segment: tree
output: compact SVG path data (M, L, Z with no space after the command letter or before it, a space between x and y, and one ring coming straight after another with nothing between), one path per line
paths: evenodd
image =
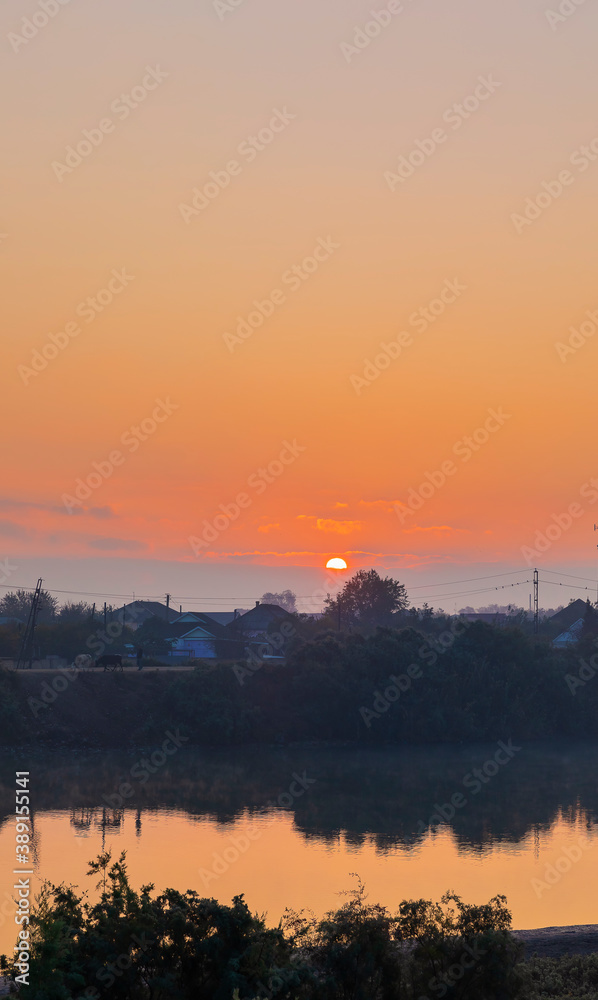
M347 582L339 595L335 598L327 598L325 602L326 613L337 623L340 617L341 627L373 627L377 625L391 625L396 614L406 610L409 603L404 585L391 578L381 578L377 572L373 570L360 570Z
M289 589L279 593L272 593L268 592L263 594L261 600L262 603L278 605L290 613L297 613L296 600L296 595Z
M0 617L14 617L26 622L28 618L32 602L33 592L21 589L7 594L0 600ZM47 591L42 589L40 610L36 620L41 623L50 622L56 617L59 602Z
M79 602L67 602L61 606L58 612L58 619L60 623L79 624L79 623L88 622L92 619L94 606L84 601Z
M167 654L172 650L173 642L173 630L172 625L155 616L153 616L145 621L134 633L136 647L143 648L146 654L151 655L162 655Z

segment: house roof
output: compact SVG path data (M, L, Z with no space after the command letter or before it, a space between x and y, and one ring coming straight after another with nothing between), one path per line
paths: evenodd
M201 635L217 639L230 640L231 636L227 628L207 615L193 612L191 615L186 614L177 616L177 620L172 623L169 637L176 638L191 635L191 633L196 632L196 637Z
M185 639L216 639L213 635L200 626L195 626L179 635L178 638Z
M587 608L587 602L581 599L577 599L561 610L549 618L549 622L553 625L557 626L564 630L566 630L580 619L584 618Z
M211 612L208 616L204 615L200 612L189 611L183 613L175 620L177 623L185 621L188 622L199 621L203 618L207 617L221 625L227 625L234 620L237 615L242 612L229 611L225 612Z
M286 620L294 622L295 620L292 615L283 608L277 605L269 604L257 604L254 608L239 617L230 624L229 628L242 632L251 630L254 631L266 631L272 624L281 623Z
M140 624L147 620L152 616L162 620L171 622L179 617L179 612L171 608L167 608L166 605L156 601L148 601L138 600L125 605L125 622L130 622L136 624ZM115 620L122 621L123 610L122 606L119 608L115 608L110 615L110 620Z
M565 631L558 635L553 641L553 645L558 646L563 646L573 644L579 641L582 634L584 623L584 618L580 618Z

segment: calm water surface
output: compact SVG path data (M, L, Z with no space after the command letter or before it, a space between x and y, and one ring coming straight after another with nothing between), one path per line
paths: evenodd
M339 892L353 885L352 872L361 875L371 899L394 909L403 898L437 898L450 887L472 902L481 902L500 892L507 896L516 928L598 922L594 890L598 877L597 825L598 821L598 745L528 744L507 753L494 744L473 746L370 750L330 749L199 751L183 745L173 757L145 766L152 753L0 755L0 951L9 952L13 944L14 770L29 769L32 781L34 885L45 879L93 888L85 867L106 845L116 856L126 849L132 883L196 890L225 902L243 892L253 911L266 912L270 923L276 922L286 907L309 908L320 914L342 902Z

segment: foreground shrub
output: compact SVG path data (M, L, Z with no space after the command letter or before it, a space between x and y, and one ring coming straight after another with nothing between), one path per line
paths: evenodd
M264 917L251 914L242 896L235 897L230 907L191 891L183 893L170 889L155 897L152 884L135 891L129 882L124 854L113 864L109 851L90 864L90 874L100 875L99 900L92 904L73 887L45 884L31 914L31 958L27 984L18 993L25 1000L99 1000L103 997L126 1000L249 1000L260 998L283 1000L412 1000L448 996L457 1000L514 1000L523 995L517 964L521 951L509 933L510 915L502 896L483 906L468 906L451 892L437 904L424 900L404 902L394 917L381 905L368 903L361 881L342 906L321 919L288 910L277 928L267 928Z

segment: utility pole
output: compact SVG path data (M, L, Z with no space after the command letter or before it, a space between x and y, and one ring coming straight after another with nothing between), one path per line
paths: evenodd
M41 607L41 590L43 581L40 577L38 580L31 604L28 618L19 653L17 663L17 669L26 668L31 668L34 651L34 636L36 625L36 619Z
M534 589L534 634L538 634L539 630L539 574L537 568L534 571L533 583Z
M104 602L103 613L104 628L104 632L106 631L107 623L107 604L108 603Z
M598 581L597 583L597 598L596 603L598 607ZM598 525L594 524L594 531L598 530ZM597 548L598 550L598 546L597 544Z
M169 617L169 609L171 596L168 592L166 595L166 621L168 621Z

